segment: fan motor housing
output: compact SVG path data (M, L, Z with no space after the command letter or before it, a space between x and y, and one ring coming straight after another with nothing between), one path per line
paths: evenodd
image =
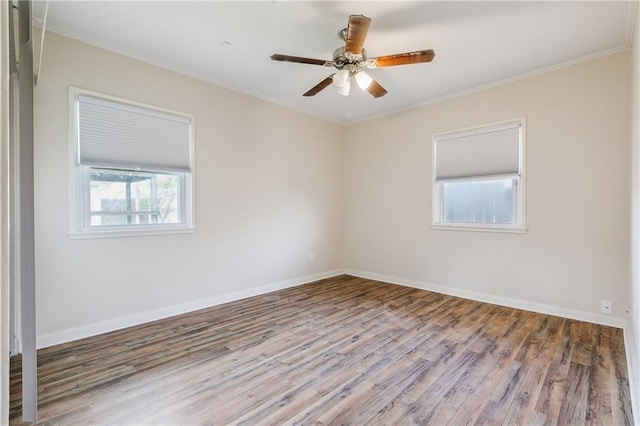
M345 52L345 47L343 46L336 49L333 53L333 61L337 69L342 69L346 66L351 65L356 65L367 60L366 50L363 48L360 54Z

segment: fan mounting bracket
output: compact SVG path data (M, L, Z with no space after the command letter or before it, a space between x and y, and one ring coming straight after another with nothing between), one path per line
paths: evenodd
M337 33L338 38L343 41L346 42L347 36L348 28L345 28L341 30Z

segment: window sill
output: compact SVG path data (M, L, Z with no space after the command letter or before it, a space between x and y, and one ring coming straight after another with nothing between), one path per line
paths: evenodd
M180 234L195 233L195 227L181 227L179 228L174 228L160 229L156 228L148 229L129 229L125 230L117 229L82 231L73 231L68 233L69 239L85 239L108 238L133 237L144 236L169 235Z
M432 229L437 230L465 231L481 232L504 233L508 233L523 234L527 232L527 228L515 227L482 226L472 225L464 225L462 224L450 225L432 224Z

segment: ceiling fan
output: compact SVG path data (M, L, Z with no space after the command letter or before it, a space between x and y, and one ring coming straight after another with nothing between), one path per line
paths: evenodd
M279 54L273 54L270 58L275 61L281 61L317 65L329 67L335 67L339 71L326 78L306 92L302 96L314 96L332 83L338 87L338 93L344 96L349 96L351 80L355 80L360 88L367 91L376 98L386 95L388 91L369 76L363 69L413 64L433 61L435 54L432 49L369 58L363 45L372 19L362 15L350 15L348 27L338 32L338 37L346 42L344 47L340 47L334 51L332 60L328 61L323 60Z

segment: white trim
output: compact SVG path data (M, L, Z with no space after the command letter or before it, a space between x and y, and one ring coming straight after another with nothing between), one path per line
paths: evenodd
M196 227L172 227L162 228L154 227L149 229L130 229L118 230L111 229L76 232L68 232L68 239L84 239L107 238L117 238L125 237L146 236L167 235L180 234L188 234L196 232Z
M40 47L38 55L38 64L36 68L34 65L34 84L36 87L38 82L41 74L44 45L47 21L48 17L49 4L49 0L45 0L45 7L44 16L42 20L37 19L41 24L41 29L42 27L40 42ZM34 16L33 21L34 25L36 20Z
M528 229L525 227L511 227L498 225L484 224L469 224L469 225L461 223L460 224L448 225L443 223L441 224L432 224L431 227L434 230L461 231L487 232L496 233L507 233L522 234L527 233Z
M345 274L359 277L369 279L421 289L482 302L495 304L503 306L567 318L625 329L627 321L625 319L611 316L565 308L558 306L550 305L512 298L481 292L461 289L444 285L440 285L412 279L392 276L364 271L353 269L345 269Z
M629 325L628 321L623 330L623 334L625 351L627 369L627 373L629 380L630 395L632 408L633 419L634 425L640 425L640 409L637 396L638 389L635 388L638 384L637 380L635 379L637 366L635 365L635 361L633 341L630 337Z
M11 346L11 355L22 353L22 331L21 280L20 260L19 255L21 249L17 231L21 226L21 217L19 213L20 197L20 166L18 149L18 119L17 114L12 114L10 126L9 153L9 198L11 202L9 206L9 255L10 293L10 310L11 320L10 324L12 337L10 342ZM17 109L18 88L16 83L10 91L10 108ZM12 125L14 130L10 130Z
M635 31L637 31L636 24L637 19L636 14L638 7L638 1L630 1L628 4L628 12L626 34L626 45L630 48L632 48L635 35Z
M10 153L10 96L10 55L5 52L9 52L9 34L8 29L11 10L7 1L0 4L0 52L4 52L0 55L0 215L3 219L0 224L0 399L0 424L9 424L9 418L10 382L9 384L11 339L10 332L11 326L10 305L9 301L11 294L9 270L11 266L10 251L9 226L10 190L11 176L9 175Z
M171 306L94 323L83 326L71 328L37 336L37 345L38 349L101 334L120 329L174 316L222 304L271 292L301 285L324 279L342 275L343 270L333 270L319 273L251 288L227 293L203 299Z

